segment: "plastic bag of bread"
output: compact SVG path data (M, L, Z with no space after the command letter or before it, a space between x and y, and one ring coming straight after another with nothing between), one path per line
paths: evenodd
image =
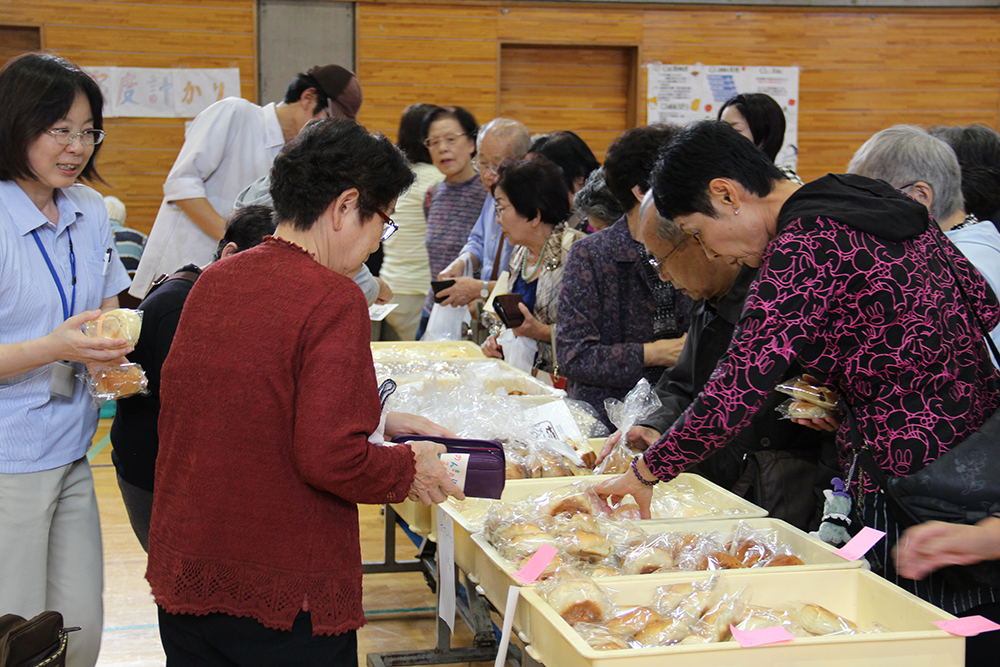
M604 623L611 633L624 638L629 639L642 632L650 625L665 620L656 610L647 606L639 606L618 611Z
M789 615L793 622L811 635L818 636L824 636L842 634L857 634L861 631L854 622L838 615L819 605L810 603L804 603L791 606Z
M690 571L710 569L724 569L722 568L709 568L707 559L708 555L720 552L725 550L721 536L715 531L707 531L703 533L673 533L668 536L668 540L671 552L674 553L677 569Z
M596 584L594 580L574 567L566 566L557 569L554 576L538 585L539 593L559 615L572 625L579 623L596 623L605 618L612 606L602 588Z
M609 455L594 470L594 474L622 474L629 471L632 460L642 453L628 446L623 435L618 441L612 449Z
M596 494L591 490L590 486L582 482L561 487L532 498L530 502L534 503L539 511L550 516L557 516L561 514L570 514L581 513L593 515L597 515L599 506L596 502Z
M803 401L822 408L835 412L840 409L839 399L836 393L825 387L813 384L805 380L801 375L790 380L781 383L776 386L776 390L790 396L796 400Z
M675 561L668 540L665 536L658 536L643 542L628 549L621 556L621 564L622 573L626 575L641 575L667 571L674 569Z
M788 399L776 407L775 411L782 415L783 419L819 419L836 416L836 412L803 400L793 399Z
M140 364L129 363L116 366L91 366L87 372L79 374L78 377L83 380L95 401L111 401L136 395L148 393L148 380Z
M509 480L514 479L524 479L529 477L529 470L524 457L515 451L513 451L505 446L505 462L506 468L505 479Z
M750 592L747 586L735 593L723 595L715 605L703 614L697 622L692 624L692 631L689 636L681 640L681 644L690 643L711 643L725 641L731 637L730 625L741 622L745 614Z
M651 623L636 634L633 639L639 646L644 648L651 647L666 646L678 643L691 634L691 629L686 619L682 617L667 617Z
M604 625L592 623L578 623L573 627L577 632L592 649L599 650L617 650L631 648L627 640L614 632Z
M97 319L83 323L82 330L87 336L99 338L123 339L131 346L135 346L140 336L143 312L138 310L118 308L102 313Z
M653 607L663 616L683 618L692 623L696 622L709 609L716 605L726 592L726 585L718 576L714 575L700 581L660 586L656 590L653 599Z
M647 379L643 378L628 393L623 401L612 398L605 399L604 406L609 420L622 434L626 434L634 426L653 413L662 406L662 402Z

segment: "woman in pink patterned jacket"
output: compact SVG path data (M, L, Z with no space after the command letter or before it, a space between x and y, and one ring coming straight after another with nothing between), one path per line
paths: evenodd
M989 329L1000 319L998 301L981 276L943 236L921 205L884 183L857 176L830 174L803 187L788 180L770 161L727 124L707 120L684 130L663 151L653 176L654 198L661 214L676 221L699 241L710 256L721 255L736 263L760 267L730 346L703 392L656 445L647 450L631 472L597 486L601 497L633 495L646 513L652 489L640 481L668 480L724 445L745 426L794 361L840 395L851 408L837 439L847 471L851 447L863 438L870 444L876 462L888 476L906 476L927 465L978 428L1000 404L1000 391L980 331L960 295L943 253L947 251L965 288ZM874 567L895 582L956 614L1000 599L1000 590L952 590L933 576L919 582L898 578L888 556L898 531L873 484L864 474L852 487L863 501L863 523L890 533L876 550Z

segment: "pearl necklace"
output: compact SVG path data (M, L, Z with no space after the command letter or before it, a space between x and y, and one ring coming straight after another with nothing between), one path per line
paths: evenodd
M545 242L538 256L536 264L530 275L526 276L525 271L527 265L528 257L530 253L526 251L522 260L520 272L521 277L524 282L530 282L536 278L543 264L544 255L551 235Z

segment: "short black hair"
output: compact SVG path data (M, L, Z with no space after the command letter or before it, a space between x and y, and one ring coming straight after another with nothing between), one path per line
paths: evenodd
M28 153L33 142L48 129L67 115L79 93L83 93L89 102L94 129L103 130L103 97L97 82L77 66L60 57L45 53L29 52L13 58L0 71L0 178L3 182L17 179L32 180L36 177L31 168ZM101 145L97 144L81 175L82 179L102 181L96 170L96 161Z
M573 192L577 179L585 181L592 171L598 168L600 164L587 144L577 135L571 131L560 131L538 137L534 140L529 148L528 153L542 155L555 164L562 170L565 183L568 191Z
M454 119L461 127L464 133L475 145L478 133L478 124L473 114L468 111L464 108L459 106L450 106L446 107L436 107L428 112L424 117L421 126L421 141L427 138L431 125L438 120L448 118Z
M288 86L283 100L285 104L292 104L299 101L305 91L311 88L315 90L317 102L312 112L313 116L322 109L326 109L329 103L329 99L321 85L310 75L303 73L298 73L291 81Z
M413 182L414 177L404 154L381 134L372 134L353 120L338 118L311 121L278 155L272 167L270 192L278 221L292 223L297 230L308 230L338 196L348 189L355 188L359 191L359 211L363 220L374 216L377 210L384 210Z
M949 144L957 156L961 171L961 188L967 213L971 213L981 220L989 220L999 224L1000 210L1000 134L991 128L984 125L975 124L967 126L941 127L931 127L929 133Z
M423 119L430 112L440 108L436 105L423 103L409 105L402 113L398 132L397 145L403 152L411 164L423 163L432 164L432 159L427 148L423 143L425 136L422 131Z
M720 108L718 116L720 120L724 111L731 106L735 107L744 118L753 137L754 142L773 162L776 158L784 141L786 126L786 119L780 106L771 96L761 93L747 93L736 95L725 102Z
M230 243L235 243L238 253L260 244L265 236L273 234L276 227L276 222L273 209L269 206L259 205L250 205L239 209L231 216L226 225L224 234L217 247L214 259L220 260L223 249Z
M660 150L680 129L678 125L666 124L653 124L627 130L612 142L607 151L604 167L605 179L608 188L627 212L639 204L631 189L638 185L644 193L650 189L650 178Z
M786 179L782 171L761 151L730 125L722 121L704 120L682 128L661 151L652 175L654 197L658 211L665 218L670 219L698 212L711 217L717 217L708 192L709 183L716 178L727 178L737 182L750 193L763 198L770 193L775 182Z
M553 226L564 221L570 216L569 191L564 184L562 172L556 164L541 155L536 155L530 158L517 161L505 160L498 170L498 178L492 191L501 188L518 214L530 220L539 215L542 222Z

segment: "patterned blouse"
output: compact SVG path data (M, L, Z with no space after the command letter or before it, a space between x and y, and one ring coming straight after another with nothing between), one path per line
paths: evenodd
M862 436L870 443L876 463L890 476L906 476L928 464L977 429L1000 404L1000 395L980 332L956 289L956 282L933 236L943 241L977 310L990 328L1000 319L1000 307L982 277L928 220L925 208L886 184L856 176L829 175L800 188L784 205L778 217L778 234L764 252L757 282L752 285L732 344L699 397L645 457L653 474L668 480L717 449L743 429L794 360L823 383L834 388L851 406ZM838 430L838 444L846 461L848 428ZM865 490L873 490L873 484L864 477Z
M478 174L463 183L453 184L442 182L434 188L427 214L427 233L425 241L429 258L430 272L429 280L436 280L438 275L460 254L479 216L488 193ZM429 311L433 304L433 293L429 293L424 310Z

